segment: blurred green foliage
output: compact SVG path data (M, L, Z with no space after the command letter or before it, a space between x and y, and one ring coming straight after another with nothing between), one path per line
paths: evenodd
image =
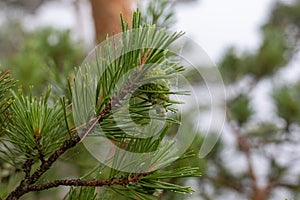
M242 94L228 102L228 111L230 116L229 118L238 122L239 125L242 125L247 122L249 118L252 114L252 110L249 104L250 104L250 102L249 98L245 95Z
M293 123L300 124L300 105L299 107L300 101L300 92L296 86L295 87L289 86L284 86L275 89L274 94L273 94L277 109L277 114L283 119L284 119L287 125L288 126Z
M12 51L8 53L2 54L1 61L1 69L10 70L14 78L17 79L25 91L29 90L30 86L35 86L31 91L35 94L40 94L44 91L48 84L54 84L62 89L67 87L66 79L68 75L74 67L79 66L85 54L82 47L79 42L74 41L71 37L71 34L69 30L56 30L49 27L45 27L32 32L23 31L24 35L19 38L21 42L16 44L7 42L7 45L6 49L12 49ZM3 29L3 34L0 30L0 36L3 37L9 36L10 33L5 29ZM17 31L22 28L17 26ZM13 31L12 27L10 27L9 31Z
M274 195L279 193L278 188L284 188L286 197L293 199L300 199L300 176L293 170L297 162L297 156L284 152L285 148L298 152L294 145L299 146L300 114L300 90L299 83L280 81L283 69L287 70L292 62L299 60L300 22L300 0L287 3L279 2L275 3L268 20L261 28L262 41L257 50L241 52L232 47L227 50L220 62L219 67L227 88L230 92L227 99L228 118L226 122L228 129L225 137L221 139L213 152L213 156L209 156L206 161L209 167L204 176L200 181L201 198L208 199L224 198L235 195L235 199L249 199L253 200L270 199L279 199ZM258 108L254 99L260 91L259 87L267 82L272 84L268 95L274 110L264 116L260 116L262 112ZM266 167L266 174L261 173L259 166ZM232 163L239 164L243 163L243 167L235 167ZM264 164L259 165L253 161L263 161ZM229 146L227 137L231 137L232 141ZM259 99L262 105L268 100ZM286 159L284 165L282 159ZM211 188L207 192L205 188ZM235 161L242 158L243 160Z
M10 70L12 76L17 82L18 87L22 87L23 91L28 94L30 90L31 94L42 95L49 85L53 87L52 91L58 95L67 94L68 88L68 76L72 76L74 67L79 66L84 58L85 54L84 50L79 41L73 40L71 30L59 30L49 27L38 28L33 31L26 31L18 20L10 20L1 26L0 33L0 71ZM8 191L12 190L20 180L20 174L16 168L1 160L0 163L0 197L6 196ZM77 158L72 165L68 166L68 170L63 171L73 172L75 176L77 170L89 171L76 163L89 162L86 160L88 153L82 150L84 160ZM26 199L34 199L45 198L49 196L49 191L45 191L37 194L31 194L27 195ZM55 177L66 164L61 162L55 166L51 172L51 178ZM0 119L2 125L6 120L3 116L7 117L9 113L3 113L6 109L1 107L0 110L1 114ZM1 91L0 100L9 102L6 97L7 91ZM6 81L14 82L10 77L6 77L0 81ZM52 191L51 197L58 198L57 193ZM67 164L69 159L64 158Z
M245 70L244 64L241 61L236 53L235 49L233 48L231 48L227 50L225 55L220 64L220 69L221 75L222 75L225 82L228 83L232 82L237 81L242 78Z
M223 76L224 80L228 83L233 83L248 75L252 77L257 80L262 78L272 76L280 68L285 66L291 58L292 54L294 48L289 47L287 44L287 39L283 29L279 28L269 27L262 30L263 36L263 41L261 45L257 51L253 53L247 52L239 55L235 49L231 47L231 48L227 50L225 55L220 63L220 71Z

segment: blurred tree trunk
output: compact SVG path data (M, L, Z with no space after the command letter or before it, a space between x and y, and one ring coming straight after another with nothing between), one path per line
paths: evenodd
M131 22L132 10L131 8L132 4L132 0L90 0L92 9L92 13L94 21L96 40L97 42L101 42L106 36L107 34L111 35L119 33L121 31L120 20L120 13L122 13L125 20L129 22Z
M262 190L264 189L257 189L259 188L255 189L253 195L252 193L252 197L251 200L264 200L268 199L268 191Z

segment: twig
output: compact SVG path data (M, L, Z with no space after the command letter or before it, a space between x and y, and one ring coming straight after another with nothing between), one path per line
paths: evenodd
M254 191L253 191L255 194L255 191L259 190L257 182L257 178L255 174L254 168L251 156L251 148L247 140L246 136L245 136L240 133L239 134L238 128L235 127L234 124L230 123L230 120L229 121L229 126L232 132L236 138L239 145L241 149L245 154L248 165L249 175L252 182L252 184ZM228 119L231 119L228 116L227 116Z
M28 159L24 164L23 166L23 170L25 174L25 178L29 178L30 176L31 169L33 164L33 160L32 159Z
M34 137L37 143L37 148L40 161L43 163L45 162L44 156L42 150L43 148L40 140L41 140L40 134L36 135L34 135Z
M130 183L134 183L139 182L141 178L147 175L145 172L144 174L140 174L132 175L128 177L119 179L115 178L110 180L83 180L79 179L65 180L55 180L55 181L44 184L36 185L31 185L27 187L31 191L39 191L60 186L91 186L98 187L116 185L127 185Z

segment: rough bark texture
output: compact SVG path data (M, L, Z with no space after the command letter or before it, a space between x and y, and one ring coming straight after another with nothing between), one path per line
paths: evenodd
M101 42L105 38L107 34L111 35L119 33L121 31L120 20L120 13L122 13L124 18L127 22L131 22L132 10L132 0L90 0L92 9L92 13L94 21L95 28L96 40L97 42Z

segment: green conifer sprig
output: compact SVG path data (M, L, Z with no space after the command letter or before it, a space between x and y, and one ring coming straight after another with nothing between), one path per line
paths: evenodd
M16 164L21 163L29 159L35 162L39 160L43 161L49 155L52 153L66 140L68 131L64 119L64 113L63 106L60 101L54 102L52 107L49 104L50 89L49 88L44 97L38 99L29 95L25 97L21 91L14 93L13 91L14 101L10 108L11 118L11 122L6 130L6 137L2 138L1 141L7 148L3 151L10 160Z
M8 114L8 109L12 101L12 95L9 94L9 90L14 86L15 82L11 77L9 71L7 71L3 73L0 70L0 127L0 137L3 133L3 130L5 126L6 128L7 121L10 116L9 112Z

